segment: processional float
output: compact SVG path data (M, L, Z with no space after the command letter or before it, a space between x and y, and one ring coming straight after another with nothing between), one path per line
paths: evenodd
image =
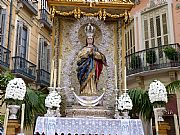
M45 100L45 104L48 109L44 117L39 117L36 122L35 134L37 132L47 134L53 133L62 134L60 133L69 134L115 134L119 135L122 134L129 134L138 135L143 134L142 124L140 120L131 120L128 114L132 107L132 102L127 92L126 76L125 59L124 32L125 25L128 21L129 17L129 12L133 5L133 3L129 0L114 0L110 1L104 0L58 0L48 0L48 5L50 6L53 23L52 42L52 48L51 77L50 81L49 94ZM75 29L74 35L71 35L71 37L77 45L68 45L68 41L66 35L71 34L72 29L68 30L68 23L60 23L64 19L70 19L72 25L74 20L79 26L79 30ZM72 100L67 102L66 113L65 114L60 114L60 103L62 103L61 95L64 92L67 98ZM113 44L113 46L107 45L113 52L108 53L108 49L99 45L93 44L96 43L97 35L101 36L105 41L101 42L104 46L108 42ZM85 46L79 46L79 41L75 40L76 36L80 40L84 38L86 41ZM113 33L111 33L106 25L106 22L114 25ZM63 76L71 76L71 83ZM109 39L103 37L107 37L105 33L109 33ZM95 29L97 30L96 38L94 35ZM119 56L120 52L119 53L120 48L123 55ZM71 58L71 56L78 56L75 58ZM120 57L122 57L122 62L120 63ZM120 110L123 115L118 114ZM121 41L119 41L119 36L121 36ZM69 66L67 61L71 61ZM73 77L73 73L78 75ZM66 68L71 70L67 72ZM103 81L108 83L102 84ZM67 40L66 42L61 41L63 40ZM67 34L65 30L69 31ZM123 77L121 78L120 72Z

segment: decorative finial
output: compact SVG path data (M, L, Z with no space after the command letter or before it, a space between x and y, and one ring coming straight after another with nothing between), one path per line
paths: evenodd
M96 28L89 23L85 28L85 31L87 38L92 38L94 35Z

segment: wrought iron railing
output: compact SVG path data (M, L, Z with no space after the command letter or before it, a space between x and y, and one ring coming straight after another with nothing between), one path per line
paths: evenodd
M0 46L0 65L3 67L9 67L9 61L10 63L9 59L10 55L10 50L9 50L2 46Z
M32 14L33 12L36 16L38 13L38 1L36 0L20 0L28 9L32 11Z
M31 79L35 80L36 76L36 65L30 62L24 58L23 58L19 56L16 56L12 58L13 62L13 67L12 72L15 73L23 75Z
M38 69L37 72L37 83L39 83L41 85L49 86L50 80L50 73L47 71L43 69Z
M127 56L126 57L127 75L130 75L146 71L154 70L159 69L173 67L180 67L180 46L177 42L176 44L172 44L164 45L152 48L151 48L136 52Z
M50 17L50 16L47 10L45 9L40 9L40 20L46 27L51 28L52 28L52 23L49 17Z

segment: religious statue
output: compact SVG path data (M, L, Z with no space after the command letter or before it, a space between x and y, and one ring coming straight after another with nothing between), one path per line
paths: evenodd
M78 54L78 58L77 65L78 66L77 71L77 75L80 85L80 94L85 96L89 96L96 95L97 93L97 84L99 80L101 72L102 72L103 66L104 64L105 66L107 65L105 56L102 54L94 44L94 37L95 27L93 26L89 23L88 26L85 27L86 39L86 46L83 47Z

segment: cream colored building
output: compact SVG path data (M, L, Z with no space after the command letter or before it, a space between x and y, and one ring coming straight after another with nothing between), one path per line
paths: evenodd
M50 18L49 11L46 0L36 1L38 0L2 0L0 3L0 27L1 31L0 36L0 48L1 53L0 62L1 69L8 69L12 71L17 77L21 77L27 82L31 84L38 84L35 86L47 86L49 83L49 69L51 53L51 38L52 24Z

